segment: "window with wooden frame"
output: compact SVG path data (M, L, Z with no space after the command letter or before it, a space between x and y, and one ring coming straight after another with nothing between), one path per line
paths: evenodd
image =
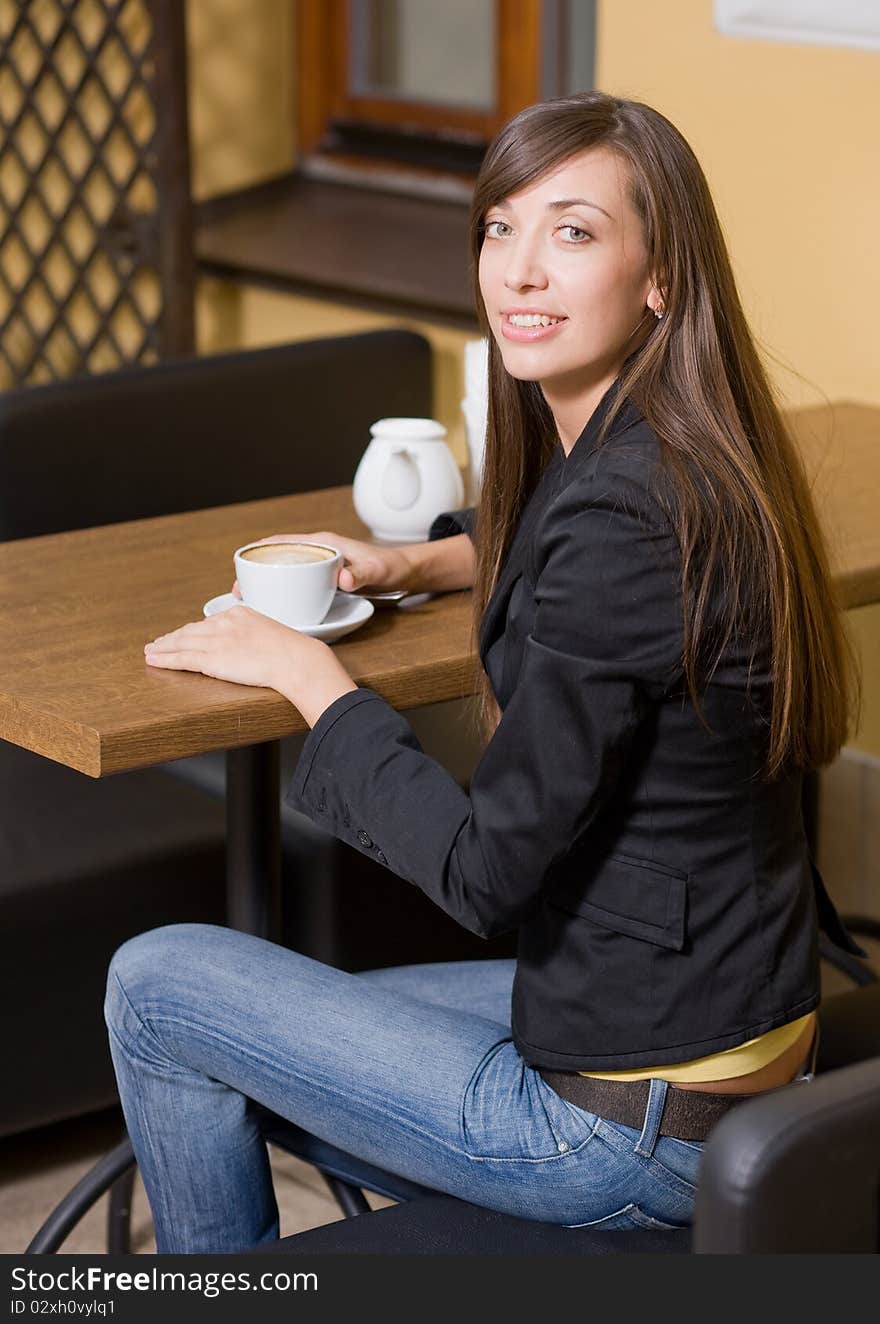
M593 0L418 0L297 0L297 118L301 170L307 175L388 183L408 191L468 192L488 143L503 122L523 106L592 84L594 17Z
M291 175L202 208L197 239L201 268L228 278L250 280L384 311L426 317L473 329L474 312L468 272L468 203L486 146L505 119L534 101L593 86L594 0L297 0L296 121L299 160Z

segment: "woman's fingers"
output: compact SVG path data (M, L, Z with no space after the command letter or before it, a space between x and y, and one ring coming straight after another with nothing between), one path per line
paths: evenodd
M168 669L196 671L208 675L215 674L217 661L229 637L232 622L220 615L193 622L189 622L165 635L161 635L143 647L146 665ZM235 607L232 611L245 611L244 607Z
M174 651L157 651L148 646L145 650L145 662L150 666L168 669L175 669L195 671L201 671L204 663L204 654L184 650Z
M145 646L168 651L185 643L191 646L207 643L211 639L220 638L236 630L240 622L256 619L261 622L265 619L242 604L235 605L228 610L200 620L189 622L166 634L158 636Z
M362 549L365 545L356 540L325 530L303 534L276 534L255 541L254 545L284 542L311 542L337 547L347 559L337 578L338 587L344 591L352 591L365 585L376 583L382 574L382 562L378 557L363 556ZM240 598L241 594L236 579L232 592Z
M243 604L236 604L218 615L182 627L144 646L146 664L155 668L195 672L225 682L274 690L300 710L310 727L335 699L356 689L355 683L338 661L327 644L253 611Z
M341 590L350 592L360 588L370 582L370 575L363 563L347 563L340 571L338 577L338 586Z
M193 659L204 654L204 649L212 647L212 640L217 639L228 623L221 622L219 616L200 621L188 623L169 633L158 637L144 646L144 652L148 661L173 655L180 656L185 653Z
M385 562L377 556L354 554L345 564L338 574L338 587L344 591L352 591L366 586L382 587L387 579L387 568Z
M374 551L370 544L326 530L304 534L294 533L276 534L254 541L253 545L286 542L311 542L337 547L343 554L345 561L337 576L337 584L342 591L350 592L366 587L381 589L392 583L397 572L392 565L388 550ZM237 579L232 588L232 593L240 599L241 594Z
M186 637L191 638L194 632L200 632L200 628L205 622L191 622L165 635L161 635L148 643L145 647L163 651L170 651L179 646L182 640Z

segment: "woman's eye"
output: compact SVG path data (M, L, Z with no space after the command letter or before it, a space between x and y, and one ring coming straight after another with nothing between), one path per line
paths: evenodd
M485 227L485 235L489 238L501 238L510 233L511 228L507 223L500 220L494 220L487 223Z
M559 227L560 232L564 233L567 232L568 236L567 242L576 243L581 243L591 238L588 232L577 226L570 224Z

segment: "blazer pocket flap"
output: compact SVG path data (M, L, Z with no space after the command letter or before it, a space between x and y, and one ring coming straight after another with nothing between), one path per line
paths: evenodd
M607 929L680 952L685 942L687 890L687 875L651 863L615 856L606 859L596 874L588 881L570 879L549 898L554 906L587 919Z

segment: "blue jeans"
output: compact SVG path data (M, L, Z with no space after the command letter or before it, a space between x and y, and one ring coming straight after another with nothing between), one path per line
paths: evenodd
M563 1225L617 1229L682 1226L690 1222L702 1145L657 1135L667 1083L653 1082L642 1132L604 1120L562 1099L520 1056L512 1041L509 1020L514 961L498 960L427 964L349 974L255 936L203 923L165 926L130 939L114 955L108 974L105 1015L123 1111L154 1218L158 1253L238 1252L279 1237L278 1214L258 1104L361 1159L426 1186L495 1210Z

